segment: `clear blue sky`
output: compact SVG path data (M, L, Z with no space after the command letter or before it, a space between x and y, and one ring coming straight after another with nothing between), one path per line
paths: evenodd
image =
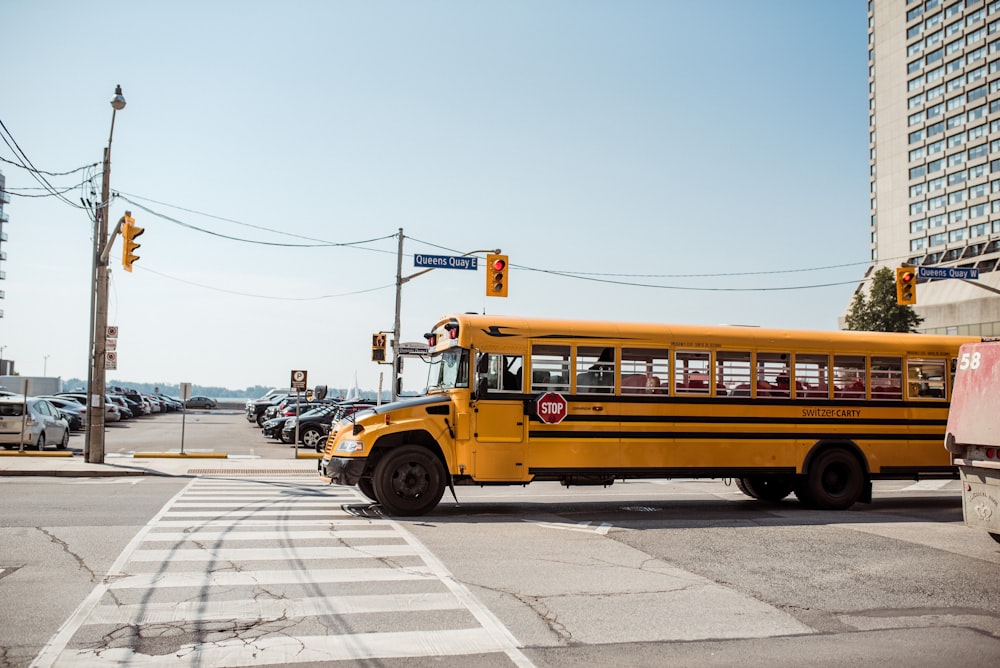
M404 276L415 272L412 253L454 254L501 247L513 265L508 299L484 297L484 272L436 270L403 286L402 340L416 342L443 313L468 311L575 318L835 329L867 264L869 243L866 8L860 0L385 2L72 2L8 0L3 9L1 121L37 169L61 173L99 162L109 137L114 86L121 84L128 106L117 115L112 152L112 188L148 210L117 198L110 209L113 223L129 208L145 233L134 273L121 271L119 244L112 253L109 322L120 327L119 368L108 379L228 386L286 385L291 369L308 369L311 383L376 388L381 367L369 361L370 334L393 326L397 229L405 229ZM11 193L0 344L22 374L86 378L92 224L84 211L41 193L28 170L1 163ZM375 241L358 246L297 248L239 242L194 229L272 244L290 243ZM46 178L60 189L80 184L87 172ZM0 158L16 160L13 150L0 142ZM66 193L77 203L90 185Z

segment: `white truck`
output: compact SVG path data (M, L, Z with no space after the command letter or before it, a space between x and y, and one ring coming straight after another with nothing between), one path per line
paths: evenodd
M986 530L995 541L1000 542L1000 340L962 345L958 357L944 447L951 453L952 461L958 468L962 485L962 505L965 524L971 528Z
M61 378L53 377L13 376L8 375L0 376L0 387L6 391L18 394L23 394L27 393L31 396L50 395L60 392L62 388L62 383Z

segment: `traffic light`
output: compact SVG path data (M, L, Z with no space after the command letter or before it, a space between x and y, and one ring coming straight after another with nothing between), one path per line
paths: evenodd
M914 268L910 267L901 267L896 269L896 283L897 305L911 305L916 304L916 272Z
M486 296L495 297L508 297L508 256L500 254L487 254Z
M382 363L386 361L386 335L383 333L376 333L372 335L372 361Z
M124 226L122 231L123 239L123 248L122 263L125 271L132 272L132 264L140 258L134 253L141 245L135 242L135 239L144 233L144 228L138 227L133 218L129 216L124 216Z

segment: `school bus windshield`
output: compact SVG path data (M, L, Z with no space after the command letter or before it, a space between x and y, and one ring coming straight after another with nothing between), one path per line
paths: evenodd
M457 388L469 388L469 353L467 349L453 348L433 355L430 362L427 388L428 392L444 391Z

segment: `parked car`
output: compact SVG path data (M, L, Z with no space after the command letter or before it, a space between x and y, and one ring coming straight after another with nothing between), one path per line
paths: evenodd
M118 405L110 399L107 395L105 401L105 422L107 423L120 421L122 418ZM64 397L76 401L86 408L88 405L88 397L86 393L76 392L72 393L66 392L61 392L53 396Z
M134 418L135 415L122 395L114 394L108 395L108 399L113 402L118 406L120 415L122 420L128 420Z
M185 408L196 408L213 409L217 407L217 401L211 398L203 396L195 396L188 399L185 403Z
M81 430L86 423L86 407L76 401L64 397L54 396L42 396L41 398L46 399L50 403L56 407L69 424L71 431Z
M156 394L155 396L161 401L167 411L173 412L182 409L184 406L183 402L176 398L163 394Z
M42 450L49 445L54 445L59 449L67 449L71 432L69 425L54 405L42 398L16 395L0 397L0 442L6 449L15 449L24 445Z
M288 396L280 394L248 402L246 417L248 422L254 423L258 426L262 428L265 421L265 411L270 407L278 404Z
M318 452L322 451L332 423L350 415L364 408L373 407L373 403L362 401L356 402L343 402L319 407L304 413L298 418L290 418L285 422L281 435L282 443L290 444L294 443L296 424L298 424L299 440L306 447L313 448Z

